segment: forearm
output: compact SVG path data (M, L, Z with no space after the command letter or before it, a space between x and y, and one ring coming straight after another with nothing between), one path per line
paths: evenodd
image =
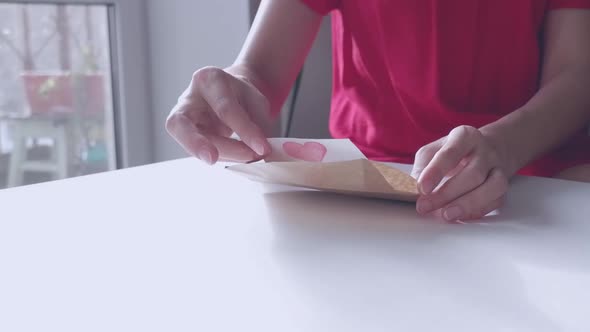
M510 176L538 157L563 143L574 134L590 124L590 94L588 90L590 83L590 66L572 66L562 70L544 82L535 96L527 103L519 109L497 121L481 128L482 132L496 144L506 165L506 171Z
M282 99L281 99L283 92L272 86L272 82L268 79L259 74L256 70L247 65L242 63L243 64L234 64L231 66L224 69L227 72L237 77L245 80L256 87L267 99L269 102L272 114L275 115L279 112L282 104Z
M319 28L322 17L299 1L287 0L263 0L247 39L241 51L234 64L226 70L232 74L242 76L255 85L268 100L273 114L277 114L288 95L295 79L303 64Z

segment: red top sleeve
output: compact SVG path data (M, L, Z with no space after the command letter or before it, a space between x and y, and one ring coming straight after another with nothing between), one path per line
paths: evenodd
M590 0L549 0L549 10L559 9L564 8L573 8L586 9L590 9Z
M299 0L313 10L322 15L326 15L327 14L338 7L340 3L340 0Z

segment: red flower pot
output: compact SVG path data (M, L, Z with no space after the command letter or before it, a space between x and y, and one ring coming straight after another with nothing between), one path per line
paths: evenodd
M23 79L26 95L30 108L32 114L43 114L53 112L71 112L78 111L84 113L97 113L104 112L105 108L105 96L104 77L101 73L93 74L50 73L42 73L28 72L21 75Z

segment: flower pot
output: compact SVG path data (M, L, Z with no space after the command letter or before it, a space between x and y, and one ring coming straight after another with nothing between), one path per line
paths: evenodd
M74 89L74 103L76 109L81 112L87 114L101 114L105 112L105 79L103 74L99 73L76 75L72 76L72 85Z
M105 111L105 98L104 75L100 73L84 74L58 73L44 73L28 72L22 74L27 99L32 114L42 114L56 112L77 112L89 114L99 114Z
M39 114L55 112L69 112L73 111L73 91L71 78L70 74L59 73L53 74L29 73L23 73L22 76L24 84L26 97L32 114Z

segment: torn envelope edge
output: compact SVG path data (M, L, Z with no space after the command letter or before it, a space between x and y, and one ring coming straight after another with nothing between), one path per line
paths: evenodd
M357 160L334 162L303 162L305 161L240 164L227 167L227 169L247 177L252 180L260 182L284 185L349 195L413 202L417 201L418 195L416 180L409 175L385 164L364 159L355 159Z

